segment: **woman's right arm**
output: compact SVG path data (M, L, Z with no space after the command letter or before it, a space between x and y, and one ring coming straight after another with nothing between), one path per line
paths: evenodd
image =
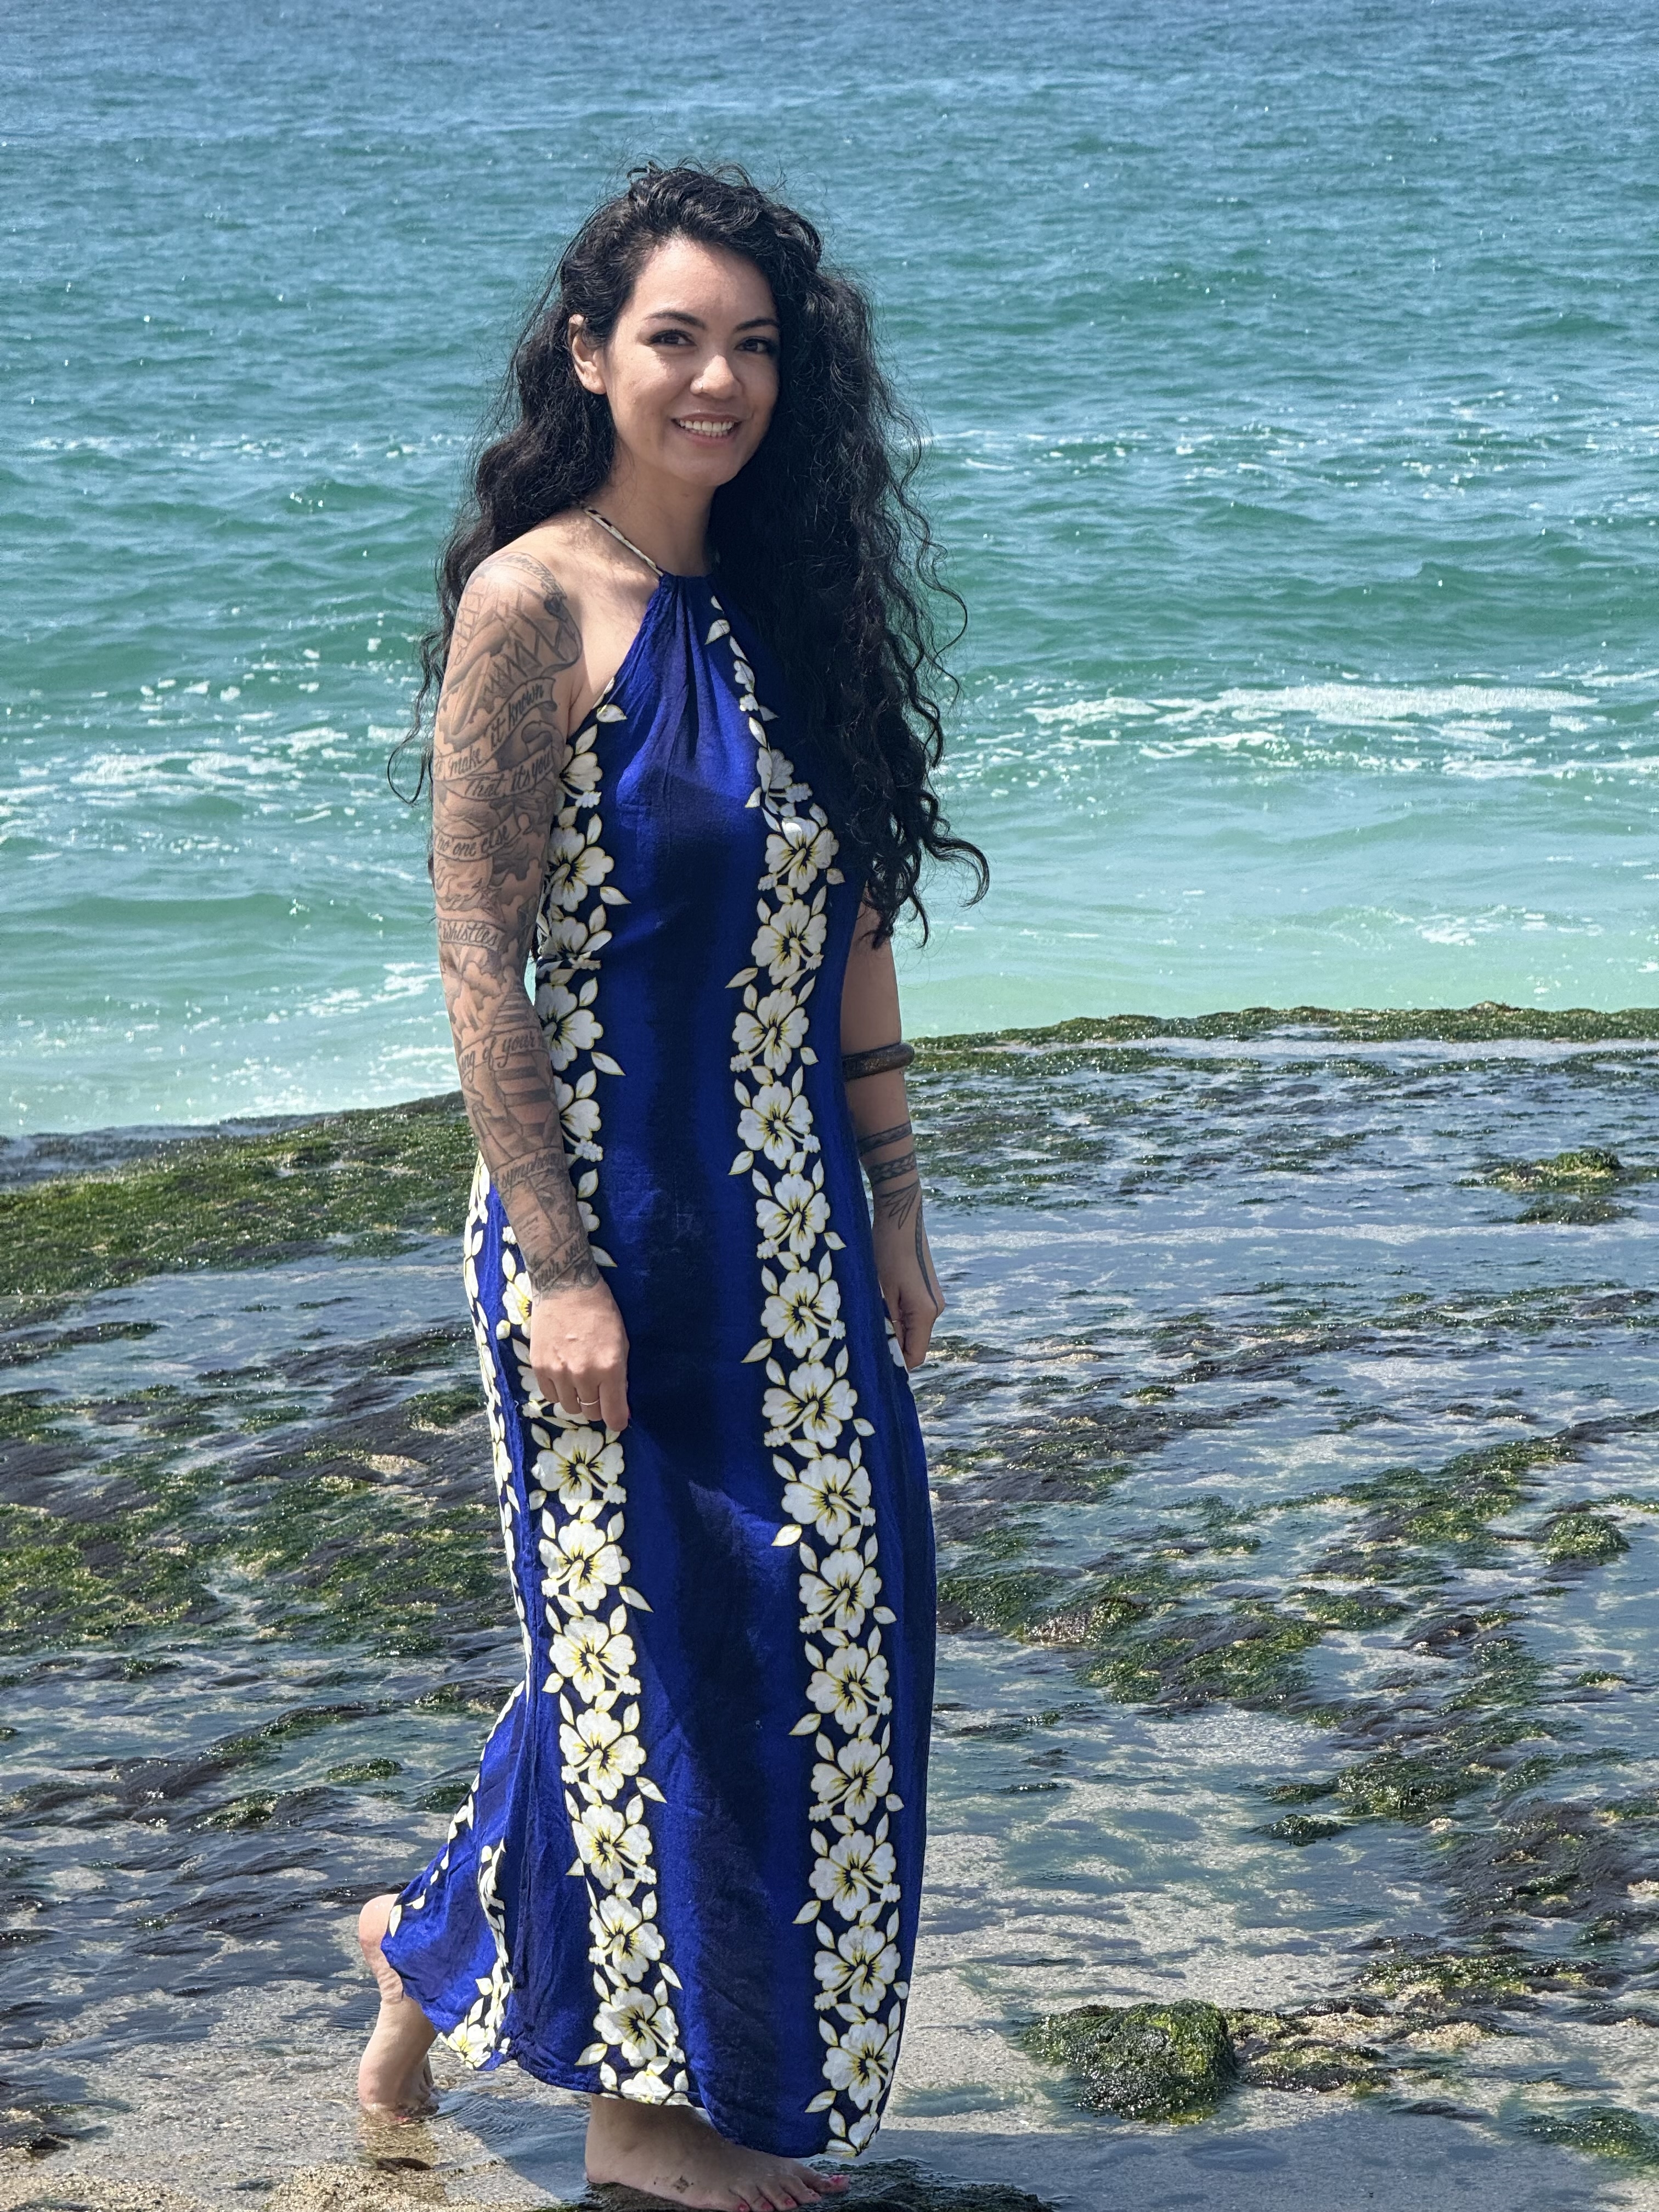
M554 1069L524 980L560 775L567 754L566 720L582 641L566 596L550 568L522 553L495 555L470 580L457 612L434 729L433 874L441 975L468 1115L531 1277L531 1361L544 1397L618 1431L626 1425L626 1339L620 1316L593 1261L567 1167Z

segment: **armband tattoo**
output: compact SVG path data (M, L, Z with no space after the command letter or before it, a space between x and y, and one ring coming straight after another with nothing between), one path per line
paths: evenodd
M907 1042L896 1041L891 1043L864 1051L842 1054L842 1071L844 1081L848 1082L906 1067L915 1060L915 1048Z

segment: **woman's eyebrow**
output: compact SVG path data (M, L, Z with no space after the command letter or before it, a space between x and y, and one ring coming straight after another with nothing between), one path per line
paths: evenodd
M699 330L706 329L707 325L702 319L687 311L666 309L651 311L645 319L681 323ZM759 327L780 328L778 319L771 314L749 319L733 327L743 331Z

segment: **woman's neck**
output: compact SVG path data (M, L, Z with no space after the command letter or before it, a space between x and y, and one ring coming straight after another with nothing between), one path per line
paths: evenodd
M711 495L699 487L647 475L619 456L606 478L586 502L599 512L664 571L678 574L701 574L708 568L707 538Z

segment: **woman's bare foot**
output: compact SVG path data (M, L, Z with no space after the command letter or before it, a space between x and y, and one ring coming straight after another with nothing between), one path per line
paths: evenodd
M617 2097L591 2097L585 2161L590 2183L619 2183L700 2212L791 2212L791 2208L817 2205L847 2189L845 2177L823 2175L797 2161L753 2151L727 2142L696 2112L686 2106L648 2106Z
M380 1992L380 2014L359 2065L357 2086L359 2103L365 2112L401 2121L418 2118L436 2110L436 2096L426 2056L437 2033L413 2000L404 1995L401 1979L384 1956L381 1947L395 1898L390 1893L370 1900L359 1914L358 1941Z

